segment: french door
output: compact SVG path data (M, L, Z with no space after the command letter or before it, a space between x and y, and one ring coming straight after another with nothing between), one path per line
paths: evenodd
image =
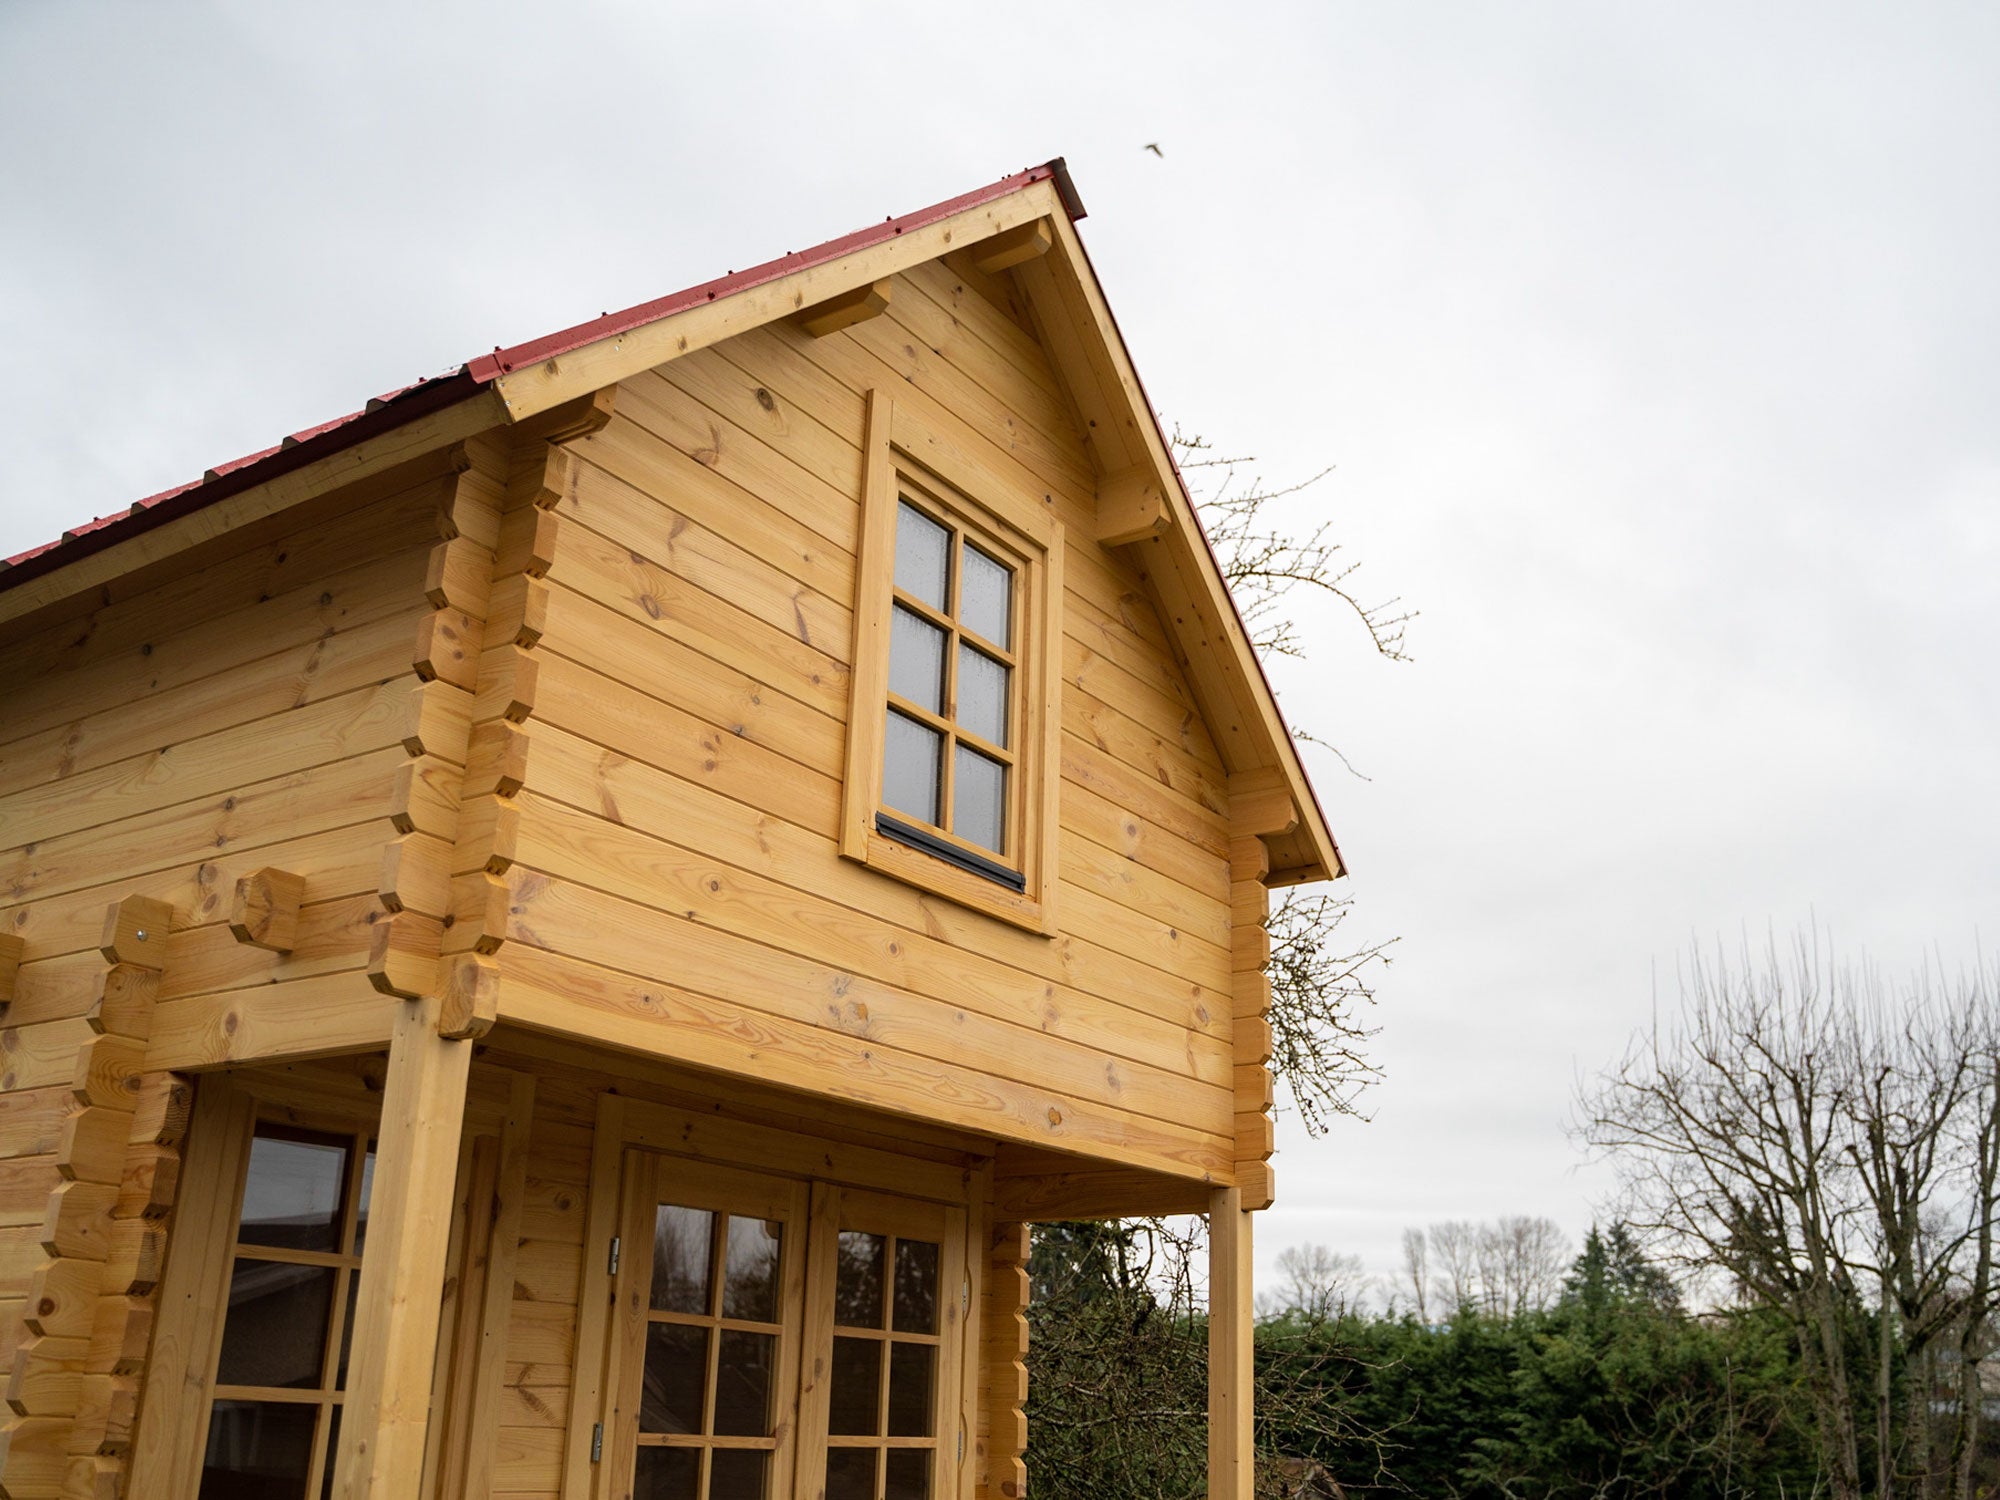
M598 1495L609 1500L942 1500L955 1495L966 1443L959 1377L967 1285L964 1211L942 1205L633 1150L625 1158Z

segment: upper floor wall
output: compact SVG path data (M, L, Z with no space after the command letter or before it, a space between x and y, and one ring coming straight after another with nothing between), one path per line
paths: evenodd
M1059 381L1026 321L940 261L893 278L883 313L819 337L784 319L620 382L610 423L576 442L553 555L502 965L504 1014L722 1056L753 1050L762 1075L988 1132L1195 1175L1227 1175L1233 1159L1232 940L1227 775L1137 569L1094 539L1095 480ZM976 544L1001 551L1014 514L1045 516L1054 549L1048 631L1016 635L1010 797L1046 787L1048 866L1031 915L1008 909L1009 888L912 846L910 866L873 860L842 837L854 801L884 809L878 769L851 764L852 714L883 715L882 688L856 696L882 642L856 626L871 575L894 571L893 559L864 563L872 393L906 419L900 469L978 515ZM992 863L1019 868L1022 849L1002 839Z

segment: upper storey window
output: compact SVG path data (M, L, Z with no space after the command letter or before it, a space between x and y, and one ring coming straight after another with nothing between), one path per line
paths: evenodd
M913 417L894 409L886 392L871 396L842 847L844 855L1014 924L1051 932L1059 742L1057 715L1061 528L1039 496L1028 496L1003 470L986 470L956 449L947 451Z
M1002 548L906 490L898 501L881 824L883 829L1021 890L1023 874L1009 859L1018 853L1016 755L1019 671L1012 649L1018 563L1006 560Z

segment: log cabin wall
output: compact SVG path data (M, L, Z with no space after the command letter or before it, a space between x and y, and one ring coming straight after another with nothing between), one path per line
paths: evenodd
M609 426L572 444L574 480L555 508L564 525L554 554L501 960L503 1015L994 1134L1194 1176L1232 1171L1231 930L1226 775L1133 564L1093 542L1094 477L1058 382L1026 319L938 262L893 279L887 313L817 339L785 319L621 382ZM1066 527L1061 635L1060 931L1053 939L1007 926L838 857L867 390L887 388L952 450L947 479L971 492L1000 485L1050 506Z
M299 1044L314 1031L331 1052L351 1030L377 1027L388 1000L368 980L372 939L385 916L381 878L410 749L438 711L416 671L428 552L457 475L442 453L350 487L326 501L133 576L91 609L17 630L0 650L0 933L17 964L0 1019L0 1360L11 1414L0 1440L0 1482L10 1494L107 1493L121 1481L149 1339L189 1091L173 1072ZM303 879L295 929L277 940L238 905L238 882L268 868Z

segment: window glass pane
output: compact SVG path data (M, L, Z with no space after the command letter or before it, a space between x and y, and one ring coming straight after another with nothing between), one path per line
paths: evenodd
M722 1316L750 1321L774 1322L778 1320L778 1279L781 1256L783 1226L780 1222L732 1216L727 1222Z
M934 1345L898 1342L891 1345L888 1433L893 1436L930 1436L933 1430L933 1379L936 1350Z
M894 577L896 587L943 612L947 611L947 589L950 533L908 502L899 502Z
M871 1448L829 1449L827 1467L826 1500L877 1500L875 1481L878 1452Z
M213 1404L198 1495L204 1500L304 1500L319 1410L316 1405L217 1400Z
M943 673L945 657L946 634L911 611L899 606L893 608L889 687L892 692L931 712L941 714L943 710Z
M1008 704L1010 668L961 641L959 652L956 716L958 722L973 733L1002 748L1008 747Z
M339 1252L339 1218L349 1147L340 1137L284 1138L260 1134L254 1139L246 1178L239 1241L245 1244Z
M362 1168L362 1176L358 1197L356 1225L352 1253L358 1256L363 1252L369 1219L376 1154L372 1147L365 1152Z
M638 1451L631 1500L698 1500L700 1451L692 1448L642 1447Z
M930 1474L933 1454L929 1451L904 1449L889 1452L887 1466L886 1500L928 1500L930 1492Z
M654 1323L647 1330L639 1420L642 1432L696 1434L702 1430L702 1400L706 1383L709 1330L705 1328Z
M735 1450L717 1449L712 1452L708 1500L767 1500L769 1454L762 1450Z
M320 1387L336 1272L328 1268L238 1258L234 1263L216 1378L217 1385L292 1388Z
M328 1412L327 1436L324 1447L323 1479L321 1491L321 1500L332 1500L334 1479L335 1461L338 1451L338 1438L342 1408L334 1405Z
M829 1434L875 1436L882 1434L880 1378L883 1343L879 1340L837 1336L833 1340L829 1401Z
M1006 802L1006 767L960 744L956 750L953 823L952 830L960 837L998 854L1005 852L1003 836Z
M719 1334L718 1365L712 1432L732 1436L771 1436L772 1430L773 1370L777 1338L773 1335L726 1329Z
M968 543L963 552L961 588L962 596L959 618L964 625L994 644L1010 651L1012 570Z
M711 1266L714 1214L709 1211L662 1203L656 1211L653 1275L650 1304L656 1310L705 1315L710 1313Z
M941 739L936 732L892 710L887 715L885 740L883 804L917 821L935 826L940 823L939 782L941 767Z
M844 1326L880 1329L883 1325L883 1264L886 1252L886 1237L853 1230L839 1232L835 1297L835 1323Z
M358 1300L360 1272L358 1268L349 1271L336 1380L336 1389L344 1389L354 1334L355 1313Z
M899 1239L896 1250L894 1306L894 1328L902 1332L932 1334L937 1331L937 1290L939 1247L933 1243Z

